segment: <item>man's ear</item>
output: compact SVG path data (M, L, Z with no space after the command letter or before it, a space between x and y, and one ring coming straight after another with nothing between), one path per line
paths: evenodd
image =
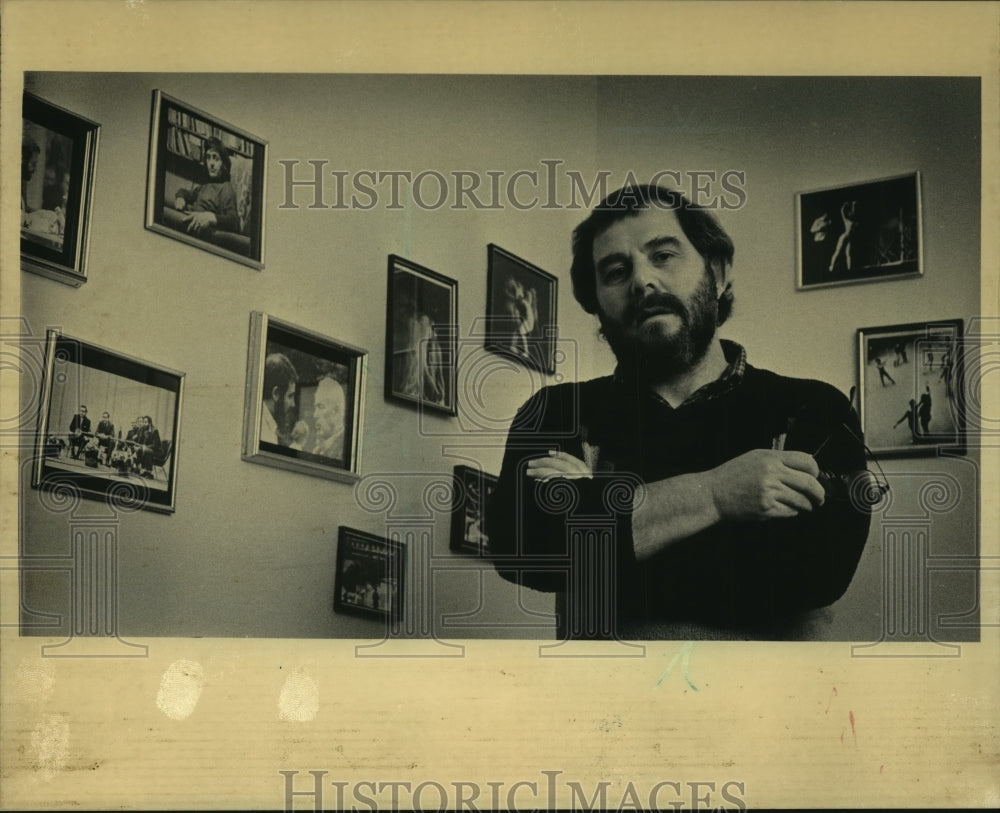
M732 288L732 264L719 260L713 260L710 265L715 283L717 300L724 293Z

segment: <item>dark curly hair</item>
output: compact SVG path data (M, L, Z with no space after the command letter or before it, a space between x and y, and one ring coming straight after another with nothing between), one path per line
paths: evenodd
M587 313L597 313L596 276L593 258L594 240L616 222L649 209L660 209L674 212L685 236L704 259L707 268L714 266L726 268L732 264L734 255L734 244L714 215L710 211L691 202L680 192L656 185L640 184L622 187L606 197L573 232L572 245L573 260L570 271L574 296ZM727 285L719 298L717 324L722 325L731 314L734 299L731 286Z

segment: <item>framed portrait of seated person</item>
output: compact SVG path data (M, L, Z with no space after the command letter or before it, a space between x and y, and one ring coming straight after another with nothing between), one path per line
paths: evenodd
M50 493L53 505L62 505L75 496L104 501L116 508L127 511L143 509L172 514L176 505L177 463L184 374L98 346L51 329L47 334L44 372L32 468L32 486Z
M23 95L22 145L20 189L20 236L22 268L76 287L87 281L86 265L93 184L101 125L57 106L26 91Z
M156 90L153 92L145 228L260 270L264 267L264 209L267 142L212 115Z

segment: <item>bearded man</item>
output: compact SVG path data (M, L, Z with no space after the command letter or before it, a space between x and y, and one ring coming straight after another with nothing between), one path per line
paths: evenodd
M571 274L576 300L595 316L618 361L612 376L542 388L521 408L513 421L499 478L487 516L495 567L504 578L531 588L555 592L559 637L584 639L651 639L656 638L779 639L814 636L818 610L838 600L850 583L868 535L871 487L858 418L844 394L820 381L789 378L749 365L743 347L718 335L733 306L733 243L712 213L670 189L646 185L625 187L609 195L574 232Z

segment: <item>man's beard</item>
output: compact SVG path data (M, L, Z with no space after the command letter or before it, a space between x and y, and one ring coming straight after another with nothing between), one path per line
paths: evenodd
M290 432L295 420L295 412L294 408L287 408L283 396L274 403L273 417L279 434L286 434Z
M688 371L704 357L716 333L718 317L718 306L713 275L707 267L698 288L686 303L672 294L654 293L630 305L621 324L614 323L599 312L602 331L620 364L627 369L633 370L641 377L654 380L668 378ZM660 333L643 335L642 325L636 324L636 317L642 310L651 308L668 308L680 319L681 325L668 335ZM629 336L629 327L635 331Z

